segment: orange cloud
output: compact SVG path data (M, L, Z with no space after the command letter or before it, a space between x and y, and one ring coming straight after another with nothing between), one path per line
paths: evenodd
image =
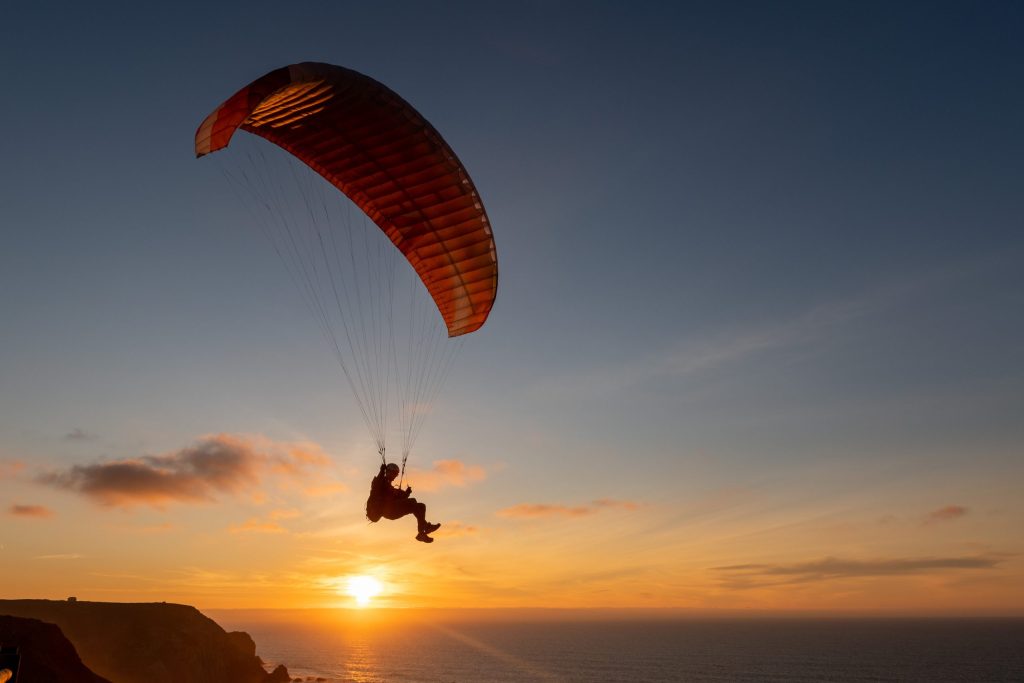
M409 469L408 479L415 484L415 488L425 491L434 491L447 486L462 487L470 483L480 481L486 478L486 471L481 466L470 466L458 460L451 459L433 461L431 470Z
M590 505L569 506L554 504L519 504L496 512L498 516L509 518L584 517L595 514L605 509L619 509L631 511L639 509L640 504L630 501L622 501L610 499L601 499L593 501Z
M444 522L441 528L436 531L432 535L436 537L451 538L474 535L477 535L480 531L478 527L464 524L456 520Z
M562 505L540 504L520 504L498 511L498 516L510 518L534 518L558 516L575 517L580 517L592 514L596 511L593 507L584 506L570 507Z
M0 461L0 480L16 477L25 467L24 463L17 461Z
M342 482L327 482L325 483L318 483L308 486L302 492L311 497L318 497L347 492L350 488Z
M943 570L993 569L1006 558L992 555L976 556L903 558L856 560L828 557L820 560L791 564L748 564L714 567L722 576L722 583L731 588L751 588L778 585L814 582L845 578L880 577L920 574Z
M600 508L614 508L632 511L639 509L642 504L630 501L623 501L611 499L601 499L593 501L593 506Z
M67 470L46 473L36 479L41 483L82 494L103 505L129 507L143 504L158 507L171 503L196 503L214 501L218 494L234 494L247 491L259 494L258 486L270 475L285 481L311 478L330 461L314 444L278 444L262 437L248 437L220 434L202 438L192 445L164 455L140 457L86 465L76 465Z
M8 510L9 514L16 516L43 518L52 517L54 513L49 509L43 506L35 505L24 505L14 504Z
M931 524L949 521L965 516L968 512L968 508L958 505L947 505L947 506L931 511L927 516L925 520L925 524Z
M262 521L256 518L251 518L244 523L239 525L233 525L227 529L232 533L255 533L274 534L283 533L287 530L275 522L271 521Z
M323 453L319 445L310 443L277 445L266 439L259 439L255 446L281 451L269 459L271 469L274 473L292 476L300 476L316 469L324 467L330 463L329 457Z

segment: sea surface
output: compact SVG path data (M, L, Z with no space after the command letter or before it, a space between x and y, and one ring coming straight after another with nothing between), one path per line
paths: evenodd
M245 630L255 638L258 654L269 664L286 664L293 678L322 679L332 682L513 683L533 681L559 681L585 683L707 681L819 681L1024 682L1024 619L787 619L729 620L674 619L581 621L443 622L425 619L299 618L270 619L250 612L218 611L207 613L227 630Z

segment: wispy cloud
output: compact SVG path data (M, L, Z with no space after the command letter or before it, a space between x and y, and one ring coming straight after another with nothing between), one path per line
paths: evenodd
M417 489L425 491L434 491L447 486L462 487L474 482L480 481L486 478L486 472L481 466L468 465L459 460L448 459L433 461L431 470L425 470L410 468L407 476Z
M546 395L569 396L597 395L654 380L688 377L722 368L774 350L811 346L834 335L840 329L899 305L923 291L950 277L951 273L926 273L918 277L843 299L818 304L783 321L749 326L712 333L699 339L689 339L649 356L572 376L555 376L544 380L540 388Z
M333 495L346 492L350 489L346 484L336 481L319 481L306 486L302 491L307 495L313 497L319 497Z
M7 479L11 479L17 476L25 467L24 463L19 461L0 461L0 480Z
M973 556L902 558L858 560L829 557L819 560L790 564L745 564L716 567L712 569L720 574L722 582L732 588L751 588L773 585L818 582L847 578L864 578L924 574L940 571L973 570L991 570L1006 559L996 555L975 555Z
M274 521L262 520L256 518L252 518L241 524L229 526L228 530L232 533L249 533L276 534L285 533L286 529Z
M498 516L510 518L536 518L561 516L566 517L583 517L594 513L595 509L585 505L572 507L563 505L551 504L519 504L496 512Z
M451 521L445 521L440 529L433 533L434 537L453 538L467 536L471 536L479 534L480 530L477 526L464 524L456 519Z
M160 507L170 503L194 503L214 501L217 495L254 491L268 479L299 481L310 479L330 462L316 444L276 443L264 438L220 434L202 438L192 445L164 455L147 455L135 458L74 466L67 470L44 473L36 478L40 483L82 494L104 505L129 507L142 504Z
M500 517L527 519L534 518L567 517L571 518L589 516L608 509L617 509L633 511L642 506L637 502L608 499L599 499L587 504L575 506L569 506L558 504L534 504L526 503L513 506L501 510L496 513Z
M75 560L84 558L84 555L76 553L65 553L63 554L52 554L37 556L33 559L44 560Z
M633 511L640 508L641 504L636 502L611 499L599 499L592 502L593 506L597 508L614 509L620 509L629 511Z
M699 340L690 340L646 357L572 377L558 376L545 380L541 388L545 394L598 395L657 379L680 378L714 370L768 351L810 343L832 328L843 324L865 314L867 306L859 302L844 302L813 309L790 321L725 332Z
M929 525L954 520L960 518L968 514L969 509L959 505L948 505L932 511L926 517L924 523Z
M76 428L65 434L63 438L69 441L91 441L96 440L97 436L84 430L79 428Z
M11 515L24 517L47 518L51 517L55 514L49 508L39 505L30 505L14 504L9 507L8 511Z

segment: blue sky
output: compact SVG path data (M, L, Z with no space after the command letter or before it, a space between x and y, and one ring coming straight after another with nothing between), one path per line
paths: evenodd
M308 59L343 65L370 75L402 94L440 130L471 172L494 225L501 271L498 302L486 327L470 339L419 445L423 461L451 457L488 468L487 482L460 502L459 513L477 518L518 503L618 499L670 505L733 489L769 490L781 500L849 495L865 508L897 481L922 516L945 505L1013 507L1000 488L1019 471L1024 433L1024 186L1023 10L1017 3L541 3L410 3L80 4L40 2L6 7L0 31L0 56L7 68L0 175L0 459L54 468L180 449L205 433L254 434L316 442L331 456L359 499L361 465L372 470L375 457L340 376L272 250L248 223L215 164L192 158L192 134L204 115L238 88L275 67ZM998 552L1014 552L1002 532L991 531Z

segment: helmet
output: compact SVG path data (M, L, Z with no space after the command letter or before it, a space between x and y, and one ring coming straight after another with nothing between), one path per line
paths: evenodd
M399 466L394 463L388 463L386 467L387 474L390 476L396 476L399 474L400 470Z

